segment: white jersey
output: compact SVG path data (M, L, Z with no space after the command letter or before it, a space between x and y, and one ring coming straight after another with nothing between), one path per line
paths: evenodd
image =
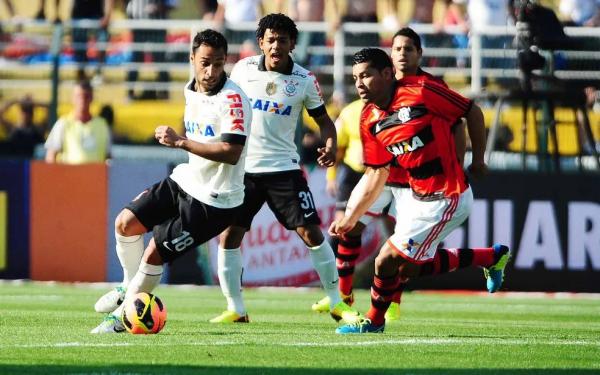
M233 165L214 161L189 153L189 162L178 165L170 176L187 194L204 203L219 208L232 208L242 204L244 195L244 161L247 149L247 139L249 135L252 115L248 98L238 86L227 78L222 88L212 96L191 90L194 80L187 83L184 92L186 102L184 120L187 138L200 143L211 143L226 142L245 145L241 156L237 164Z
M246 172L257 173L274 172L299 169L299 157L294 139L299 116L300 116L304 106L313 117L317 117L326 112L319 85L314 74L293 62L290 57L290 65L285 74L266 70L263 56L252 56L239 61L235 65L231 74L231 79L237 83L249 97L253 111L251 136L249 142L248 154L246 158Z

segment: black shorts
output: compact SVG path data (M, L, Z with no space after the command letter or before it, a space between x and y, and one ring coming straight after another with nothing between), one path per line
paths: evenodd
M337 170L337 175L338 189L336 197L336 210L341 211L345 211L347 203L352 191L363 175L363 173L357 172L347 165L343 163L339 163Z
M238 216L236 218L235 225L245 228L250 229L252 221L265 202L282 225L289 230L313 224L317 225L321 224L306 178L300 170L287 171L271 173L246 173L244 178L245 188L244 202Z
M133 212L139 221L149 230L153 230L153 237L159 252L164 262L170 262L186 252L208 241L219 234L231 224L235 216L239 212L239 207L228 209L220 209L201 202L195 199L182 190L176 182L168 178L148 188L125 207Z

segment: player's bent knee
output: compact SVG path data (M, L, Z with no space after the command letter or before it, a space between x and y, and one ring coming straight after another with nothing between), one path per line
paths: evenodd
M392 276L398 272L398 268L402 260L402 258L398 256L391 247L386 244L384 245L375 259L375 271L377 275L384 276Z
M311 247L315 247L320 245L324 242L324 238L323 234L320 229L318 225L306 225L308 226L300 227L296 228L296 231L301 238L307 246Z
M115 220L115 231L118 235L125 236L133 236L137 235L142 234L148 231L141 223L137 218L134 213L127 209L123 209L119 214Z

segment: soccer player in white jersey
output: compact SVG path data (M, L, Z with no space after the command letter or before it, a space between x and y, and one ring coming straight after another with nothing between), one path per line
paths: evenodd
M304 106L320 127L321 138L325 146L319 149L318 163L322 166L331 167L335 161L336 143L335 127L327 113L317 80L311 72L294 63L289 54L295 46L298 31L294 22L284 14L269 14L259 21L256 36L262 55L242 59L233 68L231 77L249 96L253 111L252 128L246 160L245 195L243 207L234 224L227 229L221 237L218 253L218 274L221 287L227 301L227 310L210 321L216 323L249 322L241 291L242 257L240 248L245 232L250 228L253 218L266 202L281 224L297 233L308 248L313 265L331 302L329 307L332 318L349 322L356 321L359 315L341 300L338 290L338 278L333 251L319 228L320 220L309 188L299 165L299 157L294 140L294 136L298 118Z
M238 215L244 198L244 161L247 149L246 141L249 134L252 114L248 99L240 87L226 77L224 67L227 51L227 42L221 34L212 30L205 30L195 36L190 57L194 72L194 78L186 84L184 92L186 103L184 117L186 136L180 136L169 126L156 127L155 137L163 145L188 151L190 161L177 166L169 177L145 190L122 210L115 222L116 248L124 273L122 289L109 292L96 303L96 311L112 311L92 333L110 333L121 332L125 329L120 318L123 303L117 308L119 296L126 287L125 300L140 292L150 292L159 284L165 262L171 262L179 256L218 235L233 222L234 217ZM145 250L142 235L152 230L153 236Z

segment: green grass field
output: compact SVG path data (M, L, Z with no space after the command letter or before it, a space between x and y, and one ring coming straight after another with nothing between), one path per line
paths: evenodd
M224 302L219 289L212 287L159 287L156 291L169 309L168 324L159 335L92 335L88 333L102 318L92 310L96 299L107 290L106 285L83 285L0 282L0 374L51 374L58 373L95 374L335 374L542 374L549 375L567 373L600 374L600 296L556 296L552 298L528 295L485 295L406 293L402 305L402 320L388 324L384 334L341 336L334 333L335 323L329 316L310 313L310 304L322 296L317 289L252 289L245 291L252 324L212 325L207 320L222 311ZM362 290L357 295L357 306L362 312L368 308L368 293Z

